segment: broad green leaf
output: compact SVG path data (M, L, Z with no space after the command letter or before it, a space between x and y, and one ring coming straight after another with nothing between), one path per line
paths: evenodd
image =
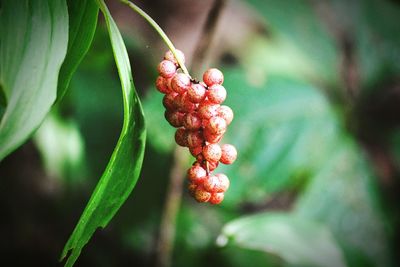
M145 142L146 136L144 116L140 102L134 87L128 55L121 35L104 2L99 0L98 3L104 15L109 33L116 63L121 81L123 94L124 112L124 121L122 131L116 147L112 155L109 163L104 173L96 187L80 219L68 241L62 254L63 259L71 249L72 249L65 266L72 266L77 259L83 247L89 240L97 228L106 226L125 201L135 186L139 176L143 160Z
M57 96L59 100L63 96L69 84L71 78L76 69L89 49L93 39L96 28L99 8L95 0L82 0L78 1L74 0L68 0L69 24L69 38L67 54L60 71Z
M323 225L310 220L299 218L290 214L268 213L263 213L241 218L230 222L222 229L222 234L218 239L219 245L233 245L248 249L264 251L268 253L274 254L280 257L290 264L314 267L342 267L346 266L341 250L329 230Z
M0 161L25 141L39 125L49 111L56 98L57 90L57 81L60 68L66 54L68 39L68 15L65 0L43 0L31 1L27 0L15 1L3 1L0 19L1 42L0 47L0 83L5 95L7 106L0 123Z
M316 220L327 225L343 247L350 266L389 266L387 239L383 217L380 210L376 192L377 188L371 171L362 153L352 141L343 137L331 152L330 156L297 202L295 212L304 218Z

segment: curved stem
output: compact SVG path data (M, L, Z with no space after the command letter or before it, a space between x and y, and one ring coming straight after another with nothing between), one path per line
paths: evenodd
M144 11L136 5L128 0L121 0L119 1L127 5L133 10L143 17L157 32L171 51L177 60L179 65L183 72L191 78L191 77L184 63L180 57L178 55L175 47L171 41L165 33L157 23Z

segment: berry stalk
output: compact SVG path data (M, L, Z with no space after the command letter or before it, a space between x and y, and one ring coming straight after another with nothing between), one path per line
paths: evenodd
M157 32L163 40L170 50L176 59L180 68L182 69L183 73L184 73L190 77L191 77L183 61L180 57L175 47L171 41L165 33L157 23L144 11L135 4L127 0L120 0L120 2L125 4L127 5L133 10L145 19Z

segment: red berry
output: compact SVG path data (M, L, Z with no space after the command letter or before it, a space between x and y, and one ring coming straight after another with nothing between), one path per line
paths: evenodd
M218 104L214 104L208 101L203 101L203 102L199 104L198 110L199 116L203 119L209 119L212 117L217 115L217 110L219 107L219 105Z
M189 89L191 85L191 81L188 75L187 75L183 73L178 73L172 78L171 82L171 86L172 90L176 92L181 94L185 92Z
M164 115L166 119L170 124L172 126L177 128L182 126L183 124L183 119L185 115L186 114L176 111L172 111L166 110L164 114Z
M230 182L228 177L224 174L220 173L215 175L219 180L219 187L217 188L217 192L226 192L230 185Z
M223 201L224 197L224 193L212 193L210 198L209 201L210 203L214 205L219 204Z
M224 86L217 84L213 84L215 85L210 86L207 92L207 97L210 102L217 104L219 104L225 101L227 93L225 88L224 87Z
M193 183L189 183L188 185L188 189L191 196L192 195L194 198L196 187L197 189L198 185Z
M186 113L194 111L196 109L196 105L194 103L190 102L187 96L187 93L185 93L178 95L174 100L174 107L180 111Z
M169 78L173 76L176 72L176 67L174 63L168 60L164 60L160 62L158 66L158 71L161 76L165 78Z
M166 52L164 58L166 60L168 60L172 62L176 65L178 66L178 62L172 52L170 50ZM185 57L183 52L177 49L175 49L176 53L178 58L181 59L182 63L185 63Z
M189 150L192 155L192 156L197 157L201 152L202 154L202 146L197 146L199 147L189 147Z
M206 93L206 89L203 85L199 83L200 84L193 83L189 89L188 87L188 95L190 100L194 103L199 103L205 99Z
M237 156L237 152L236 148L232 145L228 144L225 144L221 146L222 156L221 154L220 162L224 164L231 164L236 160Z
M215 170L218 167L219 163L220 162L211 162L205 161L203 156L202 154L198 156L197 161L197 162L201 162L201 167L202 167L207 170L207 162L208 164L208 169L210 172ZM198 160L201 159L202 156L203 158L203 160Z
M209 143L216 143L220 142L223 136L223 134L215 134L209 133L211 132L207 129L204 129L203 133L205 141L207 141Z
M227 125L229 125L233 119L234 115L232 109L230 107L223 105L217 109L217 114L225 120Z
M201 165L197 163L190 168L189 169L187 173L189 180L193 183L198 184L202 184L205 179L206 179L207 175L206 170L200 166Z
M186 147L188 146L187 139L188 141L188 132L183 128L178 128L175 133L175 140L177 144L181 146Z
M187 143L189 147L195 147L202 146L204 139L202 133L199 131L192 131L188 133L187 139Z
M210 193L205 190L204 190L203 186L199 185L195 190L194 197L198 202L208 202L211 196L211 193Z
M167 83L167 79L163 78L165 77L159 76L158 76L156 80L156 89L160 92L164 94L166 94L170 92L170 90Z
M201 118L196 114L198 113L187 113L184 118L183 121L183 126L187 129L193 131L193 130L197 130L201 128L202 124Z
M203 80L204 82L207 86L211 86L215 84L222 84L224 80L224 77L221 71L215 68L210 68L212 69L208 69L203 75Z
M203 155L206 160L210 162L218 162L220 159L222 154L221 147L217 144L209 144L203 147Z
M207 125L206 124L206 128L209 132L210 133L214 135L220 135L224 133L225 133L227 125L226 126L226 122L223 118L216 116L211 118L210 118Z
M173 92L166 94L163 98L163 102L162 100L163 105L167 110L171 111L176 109L175 100L175 99L178 95L177 93Z
M212 193L218 192L218 190L220 187L220 182L218 177L214 175L212 175L205 179L204 183L203 184L204 189L209 192Z

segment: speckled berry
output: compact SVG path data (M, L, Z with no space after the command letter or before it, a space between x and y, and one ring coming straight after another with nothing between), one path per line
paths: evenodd
M189 183L188 186L188 190L190 194L190 195L194 197L196 188L198 187L198 185L193 183Z
M194 195L194 199L195 197L196 201L204 203L204 202L208 202L211 196L211 193L204 190L203 186L199 185L195 190Z
M188 139L188 131L183 128L178 128L175 133L175 139L176 143L180 146L187 147L188 145L187 141Z
M212 103L208 101L203 101L203 102L199 104L198 110L199 116L203 119L209 119L212 117L217 115L217 110L219 107L219 105L217 104Z
M202 161L201 162L201 166L205 169L207 169L207 162L208 164L208 169L210 172L215 170L218 166L219 164L219 162L209 162L204 160ZM198 158L200 156L199 154ZM198 161L199 163L199 160Z
M234 116L233 112L231 108L225 105L221 105L223 106L218 107L217 112L218 116L222 117L226 122L227 126L228 125L232 122Z
M210 86L207 91L207 97L209 101L216 104L220 104L225 101L227 94L226 90L224 86L217 84L213 84L215 85Z
M178 73L172 78L171 82L171 86L172 90L176 92L181 94L185 92L190 88L191 84L191 82L189 76L183 73Z
M192 112L196 109L196 105L194 103L190 102L187 96L187 93L185 93L178 95L174 100L175 108L182 112L187 113Z
M161 76L165 78L169 78L173 76L176 72L176 67L174 63L168 60L164 60L160 62L158 66L158 71Z
M197 163L190 168L189 169L187 173L188 179L193 183L198 184L202 184L206 178L207 176L206 170L200 166L201 165Z
M221 173L220 173L215 175L218 178L219 182L219 186L216 190L218 191L216 192L226 192L230 185L230 181L228 177L225 174Z
M222 84L224 80L224 77L221 71L215 68L210 68L212 69L208 69L203 75L203 80L204 82L207 86L211 86L215 84Z
M209 133L211 132L207 129L204 129L203 133L205 141L207 141L209 143L216 143L220 142L223 137L223 134L215 134Z
M224 119L218 116L214 116L216 117L211 117L208 122L208 123L205 128L212 134L215 135L220 135L224 133L225 133L227 127L226 122Z
M212 193L218 192L218 188L220 187L220 181L218 177L214 175L211 175L204 180L203 185L204 189L209 192Z
M156 80L156 89L160 92L164 94L166 94L170 92L170 90L167 83L167 79L161 76L158 76Z
M186 129L191 130L191 131L200 129L202 125L202 121L200 117L199 117L197 113L191 112L193 113L187 113L183 119L183 125Z
M193 157L197 157L198 155L202 153L202 146L198 146L196 147L189 147L189 150L191 154Z
M209 144L203 147L203 155L206 160L210 162L218 162L220 159L222 154L221 147L217 144Z
M202 145L204 141L204 139L202 133L199 131L190 131L187 136L187 143L189 147L197 147Z
M175 99L178 95L177 93L173 92L167 94L163 97L163 101L162 102L164 107L168 110L173 111L171 110L176 110Z
M194 103L199 103L205 99L206 95L206 89L203 84L197 83L192 83L192 84L188 90L188 95L190 100Z
M166 110L164 114L165 118L169 123L172 126L177 128L182 126L183 125L183 121L185 114L178 111L172 111Z
M221 146L221 150L222 154L220 160L221 163L226 164L231 164L236 160L237 156L237 152L236 148L232 145L228 144L225 144Z
M224 193L212 193L210 199L209 198L209 203L214 205L219 204L223 201L224 197Z
M178 62L174 55L173 54L170 50L165 53L164 58L166 60L168 60L172 62L177 66L178 66ZM184 65L185 61L185 57L184 54L181 50L175 49L177 56L182 62Z

